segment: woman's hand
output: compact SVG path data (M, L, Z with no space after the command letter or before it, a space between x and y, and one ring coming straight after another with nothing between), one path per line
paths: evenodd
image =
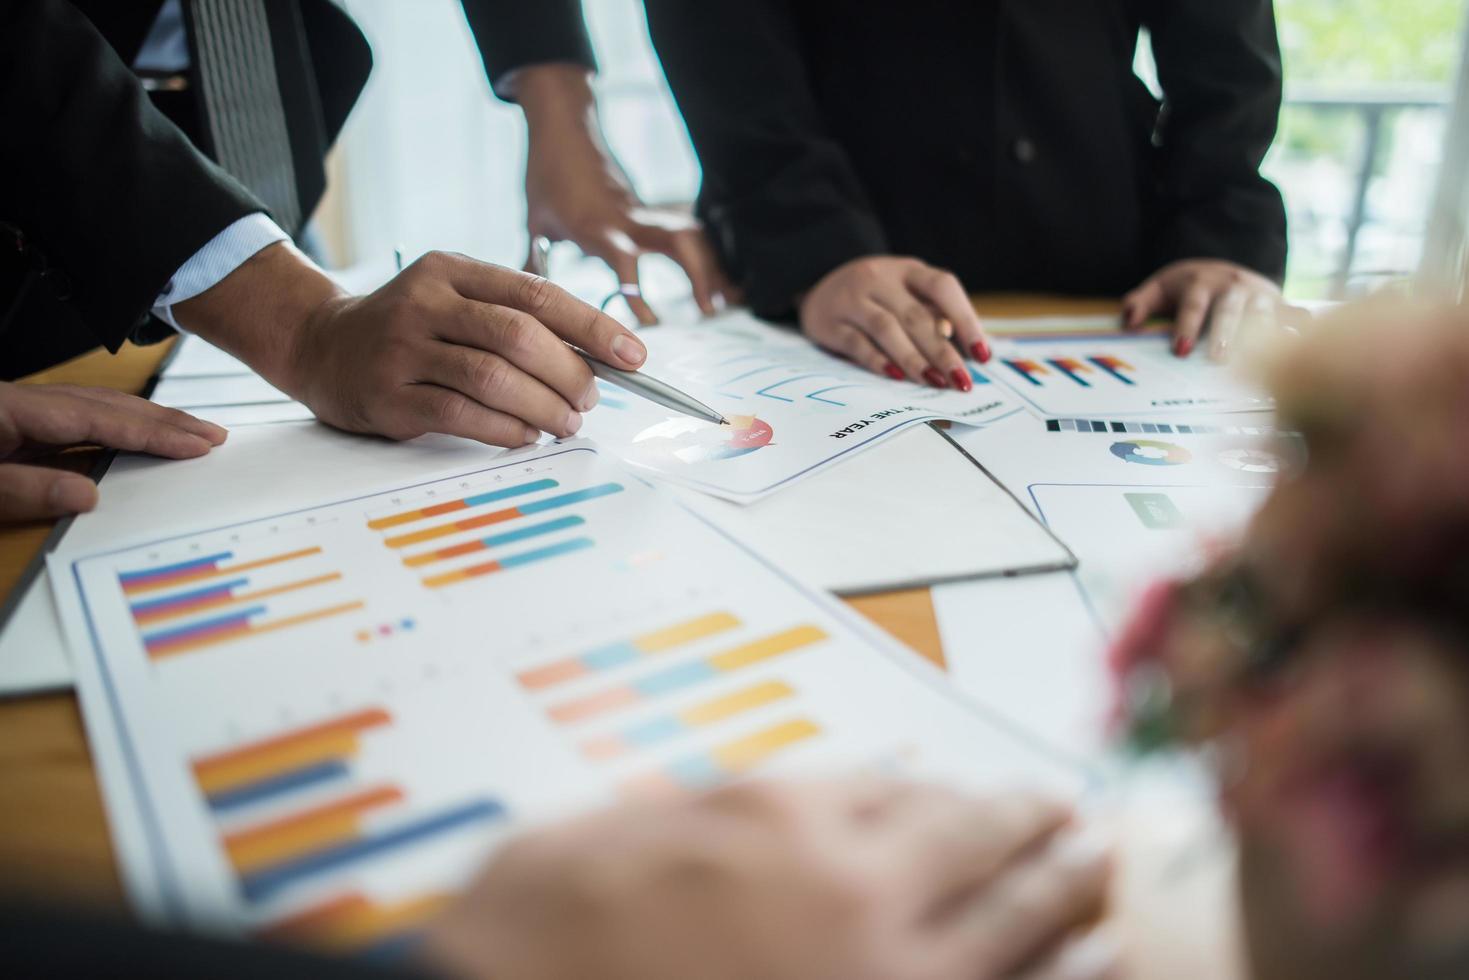
M1280 288L1275 283L1252 271L1228 261L1198 259L1174 262L1151 277L1123 299L1123 327L1130 330L1138 329L1154 316L1175 316L1173 351L1180 357L1187 357L1198 345L1203 334L1208 333L1210 357L1221 361L1235 343L1242 327L1248 320L1264 317L1276 319L1284 305Z
M1062 806L1025 795L975 801L944 790L887 782L849 781L782 785L743 784L691 799L633 805L528 835L506 847L471 889L429 933L425 952L447 976L528 980L749 980L983 980L1002 977L1101 978L1111 970L1113 957L1099 938L1072 942L1099 915L1108 878L1108 858L1066 830L1070 815Z
M59 385L24 385L0 383L0 523L50 519L94 509L98 498L97 487L86 476L24 462L51 451L77 445L95 445L177 459L199 457L226 440L226 429L178 411L109 389Z
M990 359L990 345L964 288L954 275L913 258L890 256L870 256L846 263L826 275L799 303L800 327L815 344L844 356L871 371L898 380L921 380L936 388L954 387L967 392L973 384L954 341L981 363Z

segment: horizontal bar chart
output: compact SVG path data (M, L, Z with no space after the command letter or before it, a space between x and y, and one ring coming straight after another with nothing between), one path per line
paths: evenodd
M382 857L392 852L421 843L475 824L498 821L504 818L506 809L498 800L483 798L400 824L396 826L308 852L291 860L264 868L242 876L239 883L241 892L249 902L262 902L289 888L316 877L332 873L361 862Z
M417 567L518 542L584 525L585 519L575 514L545 522L524 527L445 548L404 557L403 564L409 567Z
M233 564L234 553L228 551L157 568L119 573L118 580L125 594L130 596L190 583L201 582L322 554L321 547L310 547L272 556Z
M1109 355L1097 355L1086 358L1089 362L1124 384L1135 387L1136 381L1129 375L1137 370L1131 364L1117 357Z
M391 548L400 548L540 513L589 501L621 492L625 488L619 483L607 483L514 506L386 538L384 543Z
M326 951L361 954L371 958L375 949L418 932L451 901L451 896L445 893L430 893L395 902L378 902L356 892L334 898L256 931L255 938L263 941L307 945Z
M563 555L589 549L595 545L590 538L575 538L532 551L507 556L500 559L428 577L422 580L424 586L435 589L496 573L552 559Z
M823 731L818 724L806 719L797 719L777 724L708 751L674 761L657 774L635 779L626 787L634 793L675 789L701 789L746 774L787 749L820 735Z
M720 675L739 670L818 643L829 637L818 627L805 625L762 638L711 656L668 667L590 695L560 703L548 709L548 716L557 723L572 724L650 699L684 690L717 679Z
M1039 387L1044 385L1042 378L1050 373L1050 369L1038 361L1026 359L1006 359L1002 363L1018 376L1030 384Z
M343 577L340 572L331 572L309 578L245 592L237 591L249 584L249 578L237 578L206 587L135 603L130 606L134 621L141 625L149 624L279 596L320 585L341 581Z
M264 615L267 610L262 606L254 606L226 615L159 632L144 634L143 643L150 657L155 659L193 651L218 644L277 631L318 621L363 609L365 605L362 601L354 600L334 605L259 623L252 621L254 617Z
M520 496L557 488L560 484L554 479L542 479L513 486L472 495L368 521L367 525L370 530L384 530L410 523Z
M360 816L376 808L402 802L405 794L395 787L382 787L354 794L284 818L227 835L223 840L226 853L239 873L248 873L298 857L305 853L352 839L360 832Z
M195 781L212 806L218 807L222 799L234 800L232 805L289 792L299 785L314 785L331 776L344 772L346 761L358 754L362 733L392 724L392 717L382 708L372 708L324 721L276 736L196 759L192 765Z
M646 656L661 653L739 627L742 622L731 613L721 611L701 616L626 640L605 645L575 656L559 660L520 672L516 678L522 686L530 690L540 690L569 680L622 666Z
M581 744L582 755L595 761L611 760L674 739L698 729L795 696L795 689L783 681L767 681L703 703L681 711L659 716L614 733L585 740Z
M1091 387L1091 382L1084 376L1093 372L1093 369L1081 361L1068 357L1048 358L1047 363L1080 386L1087 388Z

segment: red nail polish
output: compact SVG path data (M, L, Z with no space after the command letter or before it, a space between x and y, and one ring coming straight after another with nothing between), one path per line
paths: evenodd
M1182 357L1188 356L1194 348L1194 341L1183 338L1179 338L1175 343L1174 349L1177 356Z
M889 378L899 381L905 380L906 376L900 367L891 362L887 362L884 367L884 372Z
M936 388L945 389L949 386L944 378L936 369L929 368L924 371L923 377L928 384Z
M988 345L984 341L979 341L972 344L971 351L974 357L981 363L986 363L990 360L992 353Z
M968 392L972 390L973 383L967 372L961 369L952 369L951 376L956 388L963 392Z

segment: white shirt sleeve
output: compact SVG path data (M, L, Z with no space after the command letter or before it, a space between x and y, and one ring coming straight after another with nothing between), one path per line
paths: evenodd
M266 214L257 212L237 220L215 236L178 269L155 300L151 313L176 329L187 333L174 319L172 306L194 297L215 285L264 248L290 237Z

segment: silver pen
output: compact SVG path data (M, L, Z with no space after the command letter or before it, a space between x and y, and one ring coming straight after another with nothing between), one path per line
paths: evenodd
M664 407L698 419L720 425L725 425L729 422L723 415L678 389L645 373L625 371L611 366L576 348L572 348L587 364L595 376ZM532 242L529 272L548 278L549 240L544 236L537 236ZM603 312L611 301L619 296L640 295L636 284L621 284L617 291L608 296L601 305Z
M644 373L620 370L609 365L576 348L572 348L587 364L595 376L664 407L705 421L721 425L729 424L724 416L676 388Z

